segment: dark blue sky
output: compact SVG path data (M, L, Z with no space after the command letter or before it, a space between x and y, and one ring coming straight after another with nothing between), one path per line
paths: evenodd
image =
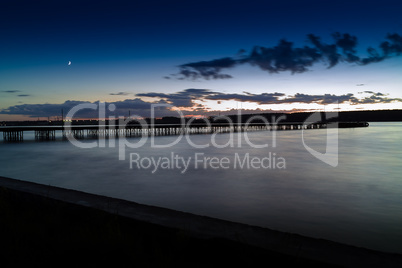
M9 1L0 5L0 118L9 119L25 116L53 116L46 105L64 105L67 100L121 102L126 100L144 104L156 102L179 103L172 101L180 96L182 103L193 104L181 107L196 114L207 114L216 109L225 110L233 108L236 103L243 102L243 107L251 110L260 109L286 110L297 109L315 109L324 102L324 94L337 95L339 101L344 100L344 109L365 109L369 103L378 108L398 108L402 82L399 38L387 39L387 34L402 35L401 1L380 1L198 1ZM329 58L326 48L314 46L307 35L312 34L320 39L320 44L330 45L336 43L331 35L338 31L341 37L336 52L340 59L332 68L328 68ZM282 38L291 43L292 50L274 49ZM284 93L270 102L263 102L264 94L271 94L276 92ZM342 51L351 39L345 38L344 33L357 39L350 51ZM264 48L257 59L252 53L256 46ZM376 49L378 60L366 51L370 46ZM189 89L210 90L205 94L195 94ZM388 41L390 49L385 51L378 46ZM296 94L308 96L298 102L294 102ZM358 59L353 61L348 54L351 50ZM281 65L273 66L282 59ZM267 67L267 56L271 61ZM229 63L220 59L230 59ZM294 75L291 70L299 70Z

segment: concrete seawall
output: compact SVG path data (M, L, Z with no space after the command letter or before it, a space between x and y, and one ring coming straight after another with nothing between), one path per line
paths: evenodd
M0 177L0 187L44 197L72 204L98 209L132 219L183 230L197 237L204 238L223 238L291 256L347 267L402 267L402 255L385 253L346 245L325 240L306 237L238 223L176 211L168 209L140 204L124 200L86 193L78 191L7 178Z

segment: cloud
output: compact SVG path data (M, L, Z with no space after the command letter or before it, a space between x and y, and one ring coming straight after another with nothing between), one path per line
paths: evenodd
M175 93L168 94L162 93L146 93L136 94L137 97L147 97L163 99L167 101L171 104L178 107L193 107L195 103L193 101L197 99L202 99L204 98L212 93L212 91L205 89L188 89Z
M0 92L7 93L17 93L21 91L17 90L5 90L7 91L2 91Z
M369 103L378 103L401 102L402 99L396 98L385 98L386 94L380 92L364 91L364 92L372 95L362 99L356 97L351 93L341 95L329 94L322 94L314 95L299 93L289 96L284 93L277 92L271 93L265 93L255 94L247 92L240 93L225 93L204 89L188 89L174 93L147 93L137 94L138 97L146 97L157 98L165 101L170 104L183 108L188 108L196 106L195 100L213 100L218 102L231 100L233 101L254 103L259 105L276 104L283 104L302 103L306 104L315 103L325 105L337 102L340 103L360 104Z
M123 101L109 102L105 102L106 112L106 117L113 116L116 118L123 116L127 117L128 115L140 117L151 117L152 105L155 104L160 105L154 109L154 114L156 117L169 116L178 116L180 115L171 108L170 105L162 106L165 104L169 104L164 101L147 102L137 98L133 99L127 99ZM55 116L61 116L63 110L64 116L74 107L80 104L99 104L100 101L92 102L68 100L63 103L59 104L22 104L11 106L5 109L0 109L0 114L19 115L25 115L33 118ZM82 109L75 114L73 118L99 118L99 111L92 109ZM111 103L115 105L116 109L110 112L108 108Z
M279 102L279 97L282 97L286 95L283 93L271 93L253 94L248 92L244 92L244 94L234 94L216 93L209 95L211 96L206 96L206 99L213 100L233 100L241 102L254 102L260 104L272 104L278 102Z
M343 95L333 95L329 94L319 95L313 95L298 93L292 96L287 96L283 93L269 93L253 94L245 92L245 94L216 94L206 97L206 99L221 100L233 100L243 102L248 102L255 103L259 105L274 104L282 104L303 103L310 104L308 103L328 104L336 102L340 103L353 101L352 102L357 100L351 93Z
M226 69L234 67L238 64L237 61L230 57L223 58L209 61L203 61L184 64L179 66L180 70L179 75L179 79L188 78L186 79L191 79L195 80L199 78L203 78L208 80L211 79L225 79L232 78L232 76L225 74L220 73L222 69Z
M367 94L372 94L374 96L385 96L389 94L380 93L382 92L367 91L362 91L364 92L357 92L360 94L366 93Z
M22 92L18 90L5 90L7 91L2 91L0 92L12 94ZM32 95L29 94L21 94L17 95L17 97L28 97Z
M342 103L346 102L355 101L353 94L349 93L350 94L338 95L329 94L319 95L311 95L299 93L298 93L293 96L290 96L286 98L281 100L282 103L308 103L329 104L337 102L338 103Z
M135 95L139 96L158 99L154 101L147 101L137 98L105 103L107 108L111 104L115 105L116 109L112 111L106 110L106 117L112 116L116 117L129 115L143 117L151 117L153 111L154 117L173 116L180 116L175 107L180 108L183 115L211 115L217 112L207 107L203 104L195 101L213 100L219 103L230 100L235 101L253 103L257 105L291 104L296 103L325 105L337 102L340 103L347 103L352 105L365 104L372 104L398 102L402 102L402 98L388 98L386 93L368 91L363 92L370 95L359 99L352 93L339 95L331 94L320 94L314 95L299 93L292 95L288 95L278 92L254 94L248 92L238 93L226 93L214 91L206 89L188 89L173 93L143 93ZM68 100L60 104L22 104L11 106L5 109L0 109L0 114L19 115L26 115L34 118L39 117L60 116L62 112L66 115L74 107L80 104L88 104L92 102ZM84 109L75 114L75 118L99 118L99 111L91 109ZM270 111L257 107L248 111L249 113ZM228 111L220 113L228 115ZM99 101L92 103L99 104Z
M302 47L294 47L294 44L284 39L280 40L277 45L272 47L254 46L248 54L243 48L234 56L205 61L193 62L180 65L178 73L167 77L175 78L180 80L187 79L191 80L204 79L228 79L233 77L228 74L222 73L222 71L246 64L257 67L264 71L271 73L289 72L293 74L298 73L303 73L309 71L312 66L318 63L325 63L330 69L341 62L360 65L365 65L382 61L388 58L398 56L402 53L402 36L396 33L387 35L384 42L380 43L378 49L371 47L366 48L367 56L363 57L358 56L356 48L358 43L357 37L347 33L342 33L336 32L331 35L334 41L331 45L322 42L320 37L312 34L307 35L307 40L309 44Z
M146 97L157 98L162 99L175 106L180 107L193 107L195 104L194 100L216 100L220 101L225 100L233 100L243 102L255 102L261 104L265 104L272 103L278 100L278 97L281 97L285 95L284 93L271 93L253 94L248 92L244 92L244 94L240 94L232 93L230 94L213 91L206 89L196 89L192 88L188 89L174 93L169 94L163 93L146 93L136 94L137 97Z
M112 93L108 94L110 95L125 96L131 94L127 92L119 92L117 93Z
M69 100L61 104L22 104L8 107L8 108L0 110L0 114L6 114L25 115L33 117L43 117L61 115L61 111L64 110L65 112L68 111L77 105L87 102L79 101L69 101Z
M352 103L353 105L356 104L368 104L385 103L398 102L402 102L402 98L390 98L384 97L388 95L380 92L366 91L363 92L366 93L371 94L371 95Z
M387 56L392 55L394 54L399 56L402 52L402 36L395 33L393 34L388 34L386 39L388 39L389 40L382 43L381 43L380 47L385 55Z

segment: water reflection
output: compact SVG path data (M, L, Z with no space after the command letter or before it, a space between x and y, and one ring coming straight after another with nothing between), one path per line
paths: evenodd
M256 144L270 144L267 148L256 149L247 144L243 136L239 141L236 133L234 137L242 146L219 148L212 146L196 150L184 139L171 148L152 148L149 142L137 149L126 149L126 160L118 161L118 148L79 149L66 142L27 142L15 144L0 144L1 150L0 161L1 175L9 177L80 190L194 213L332 240L375 249L402 253L402 182L401 178L402 168L400 157L402 150L401 123L371 123L368 129L339 129L339 166L334 168L320 161L308 153L302 144L300 131L289 131L277 132L276 147L272 147L272 132L248 132L249 140ZM267 157L272 152L286 160L286 169L248 168L196 168L194 154L199 153L207 157L227 158L235 163L236 154L243 156L247 154L257 158ZM171 157L172 152L191 161L185 173L178 169L165 169L154 172L150 169L130 169L129 154L134 153L148 157ZM325 152L325 130L312 130L305 132L305 143L321 152ZM211 140L211 135L195 135L190 138L197 144L208 144ZM215 135L217 143L222 145L230 141L230 134ZM158 137L158 144L169 144L178 137L172 136Z

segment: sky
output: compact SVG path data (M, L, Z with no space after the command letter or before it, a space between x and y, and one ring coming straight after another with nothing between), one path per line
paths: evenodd
M55 119L79 104L106 102L107 105L114 104L113 116L128 116L149 117L153 108L156 116L179 116L178 111L187 116L206 116L233 113L239 109L246 113L281 111L289 112L322 110L335 111L391 109L402 109L402 2L396 0L368 1L307 1L293 0L271 1L118 1L0 1L0 121L21 120ZM96 110L86 109L75 115L81 118L95 118L99 116Z

